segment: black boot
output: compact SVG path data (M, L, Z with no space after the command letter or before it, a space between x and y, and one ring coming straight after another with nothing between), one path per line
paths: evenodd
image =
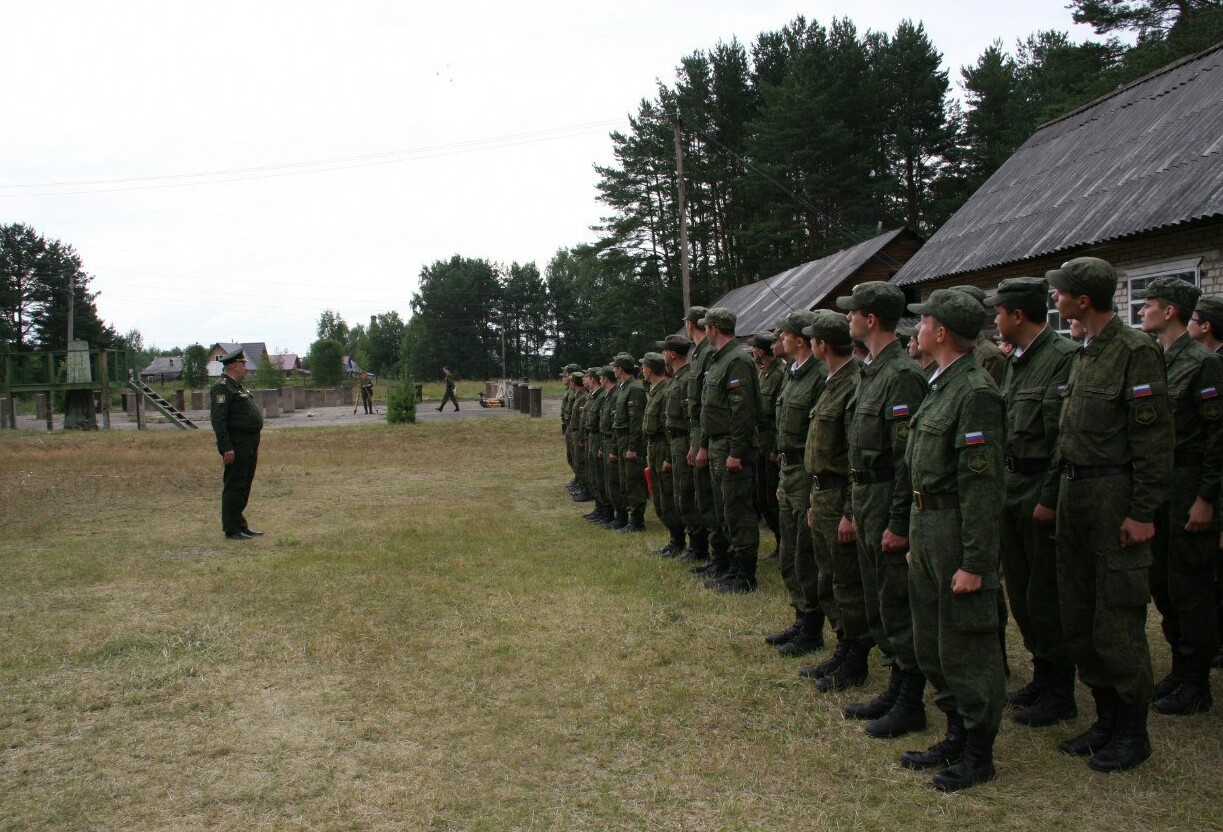
M996 776L992 753L996 734L979 729L968 729L966 733L966 741L959 761L933 776L932 783L936 789L945 792L954 792L993 780Z
M850 703L843 711L844 716L849 719L862 720L874 720L886 714L894 704L905 675L893 664L891 671L888 687L874 699L865 703Z
M720 551L716 548L710 554L709 560L704 566L691 568L690 573L718 581L727 576L732 564L730 551L724 549Z
M1013 718L1016 723L1030 727L1044 727L1075 718L1078 714L1074 696L1074 667L1060 667L1037 660L1037 668L1042 682L1040 695L1035 703L1015 711Z
M605 523L603 527L613 531L617 531L625 526L628 522L628 514L627 509L621 508L614 508L611 519Z
M756 591L758 587L756 575L757 558L755 552L746 555L740 554L735 554L732 568L727 577L712 588L719 594L743 594Z
M1013 691L1007 691L1007 706L1018 709L1029 707L1036 704L1043 692L1046 673L1045 664L1042 660L1033 658L1033 675L1031 681L1025 685Z
M646 528L644 520L645 509L644 505L636 508L630 513L626 513L626 523L619 531L629 533L645 532Z
M816 688L821 692L833 692L863 685L868 677L868 660L871 644L870 640L844 640L848 645L843 660L835 669L816 680ZM849 717L850 709L856 706L850 705L844 713L850 718L861 718L859 717Z
M708 535L703 532L692 532L689 536L689 546L680 557L680 560L689 562L706 560L708 556Z
M836 671L844 661L850 647L850 642L838 633L837 638L837 644L831 656L823 662L800 669L799 675L805 678L819 679Z
M1161 680L1155 684L1154 700L1157 701L1167 696L1175 691L1185 679L1186 673L1185 662L1174 646L1172 652L1172 666L1170 672Z
M1151 749L1147 728L1148 707L1145 703L1137 704L1123 703L1118 699L1115 705L1116 711L1116 729L1107 745L1094 752L1087 764L1095 771L1103 772L1126 771L1139 765L1151 757Z
M788 627L783 630L771 634L765 637L764 641L767 645L774 646L779 646L785 644L797 636L802 627L803 613L794 607L795 615L794 622Z
M1192 674L1187 673L1181 684L1172 692L1155 700L1151 707L1155 712L1164 715L1189 715L1210 710L1213 703L1208 669L1204 672Z
M654 550L654 553L669 558L674 558L679 556L684 550L684 539L685 533L683 527L674 527L669 529L670 534L670 538L667 544L659 548Z
M886 714L867 724L865 731L868 736L879 739L899 737L925 729L927 720L923 700L925 678L920 671L909 671L904 674L904 679L894 704Z
M924 751L906 751L899 756L902 767L916 770L942 767L960 760L967 740L967 736L963 718L956 712L946 713L947 727L944 738Z
M1117 727L1118 706L1119 701L1114 690L1110 688L1093 688L1092 693L1096 706L1097 718L1087 731L1059 744L1059 751L1076 756L1089 756L1103 749L1111 740Z
M810 654L824 649L825 645L823 634L823 628L825 617L822 611L814 611L806 614L803 627L797 636L789 642L779 647L778 654L785 656L797 657Z
M575 502L587 502L594 499L584 486L578 485L572 492L571 499Z

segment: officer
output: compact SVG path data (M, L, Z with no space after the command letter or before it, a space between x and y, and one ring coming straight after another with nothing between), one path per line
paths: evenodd
M618 354L613 364L618 390L613 421L619 470L619 481L625 514L623 523L617 530L623 532L645 532L644 517L648 494L645 472L647 461L647 446L643 431L643 418L647 400L645 387L636 374L637 360L627 354Z
M810 490L810 479L803 462L812 408L822 389L827 368L812 355L809 337L802 332L815 321L815 315L807 310L795 310L779 323L779 335L788 362L783 388L776 406L776 441L774 455L778 462L780 474L777 490L780 524L779 566L795 615L794 624L785 630L765 637L766 643L776 645L781 655L802 656L824 648L823 627L825 615L820 606L818 587L819 576L806 519Z
M704 560L707 556L707 535L696 501L695 471L689 460L688 378L691 368L688 358L692 343L686 336L670 335L656 345L661 351L672 379L665 397L665 426L669 444L673 479L675 506L678 520L687 535L687 548L682 548L679 557L685 561Z
M1187 328L1201 291L1186 281L1171 277L1158 277L1133 296L1146 301L1140 311L1142 331L1155 335L1164 355L1175 436L1172 479L1169 499L1156 514L1152 553L1151 593L1162 618L1162 630L1172 652L1172 671L1155 686L1153 710L1164 715L1186 715L1211 709L1210 665L1220 645L1214 579L1218 537L1215 508L1223 465L1223 357L1191 338Z
M589 489L595 500L595 508L583 518L601 525L612 520L615 515L607 496L602 449L602 439L601 422L605 392L602 380L602 367L592 367L587 370L585 382L589 392L589 399L584 411L584 425L586 448L587 481Z
M759 429L761 450L757 463L757 512L774 536L775 545L770 558L779 555L780 536L778 495L779 469L775 452L776 406L785 374L785 364L774 352L774 346L780 339L771 331L756 332L749 341L757 365L762 399L762 421Z
M954 288L934 290L925 303L909 304L908 310L922 316L917 336L940 367L930 381L930 390L913 419L906 457L912 488L909 585L915 650L921 671L930 680L936 705L947 715L946 737L924 752L905 752L900 759L905 767L921 769L952 765L933 776L933 786L943 791L957 791L995 778L992 752L1006 695L1001 646L997 639L998 546L1003 487L1004 406L996 384L972 356L986 313L980 301Z
M1095 257L1079 257L1044 275L1053 288L1054 303L1061 318L1080 321L1087 333L1073 360L1059 424L1058 453L1063 475L1059 491L1056 523L1058 584L1062 626L1071 657L1096 701L1097 720L1087 731L1059 745L1063 753L1090 757L1089 767L1104 772L1131 769L1150 757L1147 716L1154 690L1146 624L1154 517L1169 495L1174 438L1163 357L1152 339L1126 325L1115 313L1113 299L1119 277L1111 264Z
M761 413L758 377L753 362L735 339L736 314L723 306L708 309L702 321L713 352L701 390L701 452L706 454L712 477L715 509L721 530L728 541L732 559L722 580L711 579L711 587L721 594L753 592L757 587L756 571L759 543L759 523L754 509L755 467L759 446L757 427Z
M917 665L912 638L907 565L909 514L912 497L904 454L909 434L909 421L926 394L927 383L916 363L905 353L894 332L906 305L900 288L877 280L856 285L850 296L837 298L837 306L847 311L851 337L864 343L872 357L861 373L860 384L852 402L849 431L852 501L868 622L876 644L892 663L889 687L872 702L850 704L844 711L847 718L870 720L865 733L878 738L901 736L925 728L926 720L922 697L925 681Z
M714 349L707 339L706 328L702 321L706 312L705 307L693 306L687 310L684 321L686 336L694 345L689 354L691 367L687 381L689 432L688 462L693 467L697 510L700 514L710 556L707 565L693 567L690 571L694 574L717 579L724 577L730 569L729 542L719 520L716 508L712 476L709 466L708 444L703 435L701 417L703 384Z
M652 486L652 499L656 515L670 533L669 541L654 553L669 557L677 557L683 553L685 546L685 528L680 519L675 496L674 473L666 427L666 401L672 382L666 371L666 363L663 355L657 352L647 352L639 362L646 381L649 385L642 425L642 432L647 446L648 464Z
M1002 388L1007 427L1004 451L1004 503L1001 521L1000 555L1012 612L1034 663L1032 681L1007 697L1017 723L1037 728L1077 716L1074 694L1074 669L1063 637L1058 604L1056 554L1053 533L1061 475L1053 463L1062 398L1075 345L1052 330L1047 323L1048 285L1043 278L1021 277L1003 280L985 303L995 308L995 323L1003 338L1016 346L1008 360Z
M616 372L614 366L610 364L602 368L601 373L604 395L601 405L600 422L601 449L606 497L611 507L611 519L601 524L605 529L617 530L624 527L628 521L620 479L619 457L614 426L615 416L620 390L616 383Z
M217 447L224 461L221 506L222 529L226 538L234 540L248 540L263 533L251 529L244 515L257 465L259 443L263 420L261 408L241 384L248 372L243 350L239 348L223 356L220 361L223 366L222 377L210 390L211 424L215 434Z
M811 343L814 357L825 364L828 373L811 413L804 454L804 467L811 480L808 518L817 568L819 605L839 639L835 651L827 661L799 670L802 676L815 679L818 690L829 692L863 684L867 676L867 659L871 645L854 530L849 477L849 454L846 413L860 378L860 367L853 355L847 317L830 310L816 310L814 322L803 330Z

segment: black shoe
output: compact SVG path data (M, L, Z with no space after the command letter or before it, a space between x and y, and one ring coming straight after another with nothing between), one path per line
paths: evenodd
M955 712L946 714L947 728L944 738L924 751L905 751L900 756L901 765L906 768L919 770L946 766L959 760L962 756L967 739L967 735L962 716Z
M710 565L711 569L703 583L706 588L711 589L717 589L717 586L735 576L735 571L732 563L720 563L716 561L711 561Z
M1063 691L1057 691L1052 688L1046 688L1037 702L1027 707L1016 710L1012 718L1018 724L1030 727L1045 727L1077 717L1078 713L1072 690L1067 694Z
M934 775L932 785L937 789L944 792L953 792L994 780L996 775L992 754L995 734L977 729L968 730L961 758L948 768Z
M839 636L836 648L830 657L823 662L800 669L799 675L805 678L820 679L836 671L842 664L850 649L850 642Z
M459 412L459 407L456 405L454 408L454 412Z
M1161 680L1155 684L1154 693L1154 700L1157 701L1171 694L1179 688L1185 679L1185 675L1182 669L1176 666L1180 663L1174 659L1173 669Z
M1188 681L1183 682L1176 690L1157 700L1152 704L1152 709L1157 713L1164 715L1190 715L1196 713L1209 711L1212 706L1212 696L1209 680L1204 684Z
M679 556L679 560L687 562L703 561L708 558L708 553L706 550L689 547L683 551L682 555Z
M1151 748L1147 728L1148 705L1123 703L1118 700L1116 704L1116 729L1107 745L1094 753L1088 761L1089 767L1096 771L1105 773L1130 770L1144 762L1151 756Z
M1029 683L1013 691L1007 692L1007 706L1016 709L1029 707L1036 704L1040 697L1044 686L1036 675Z
M263 532L252 530L254 529L247 528L242 531L247 535L253 537L263 536L265 534Z
M435 409L439 412L442 412L443 408L441 407L439 407Z
M873 700L865 703L850 703L842 712L847 719L862 720L873 720L883 716L889 711L896 700L900 687L904 680L904 674L893 665L888 687Z
M825 693L843 690L853 687L861 687L868 679L868 660L871 644L868 640L856 641L850 640L844 659L835 669L816 680L816 687L818 691ZM846 710L847 718L851 708L852 704Z
M694 575L701 577L709 577L717 575L720 577L725 575L726 564L720 562L715 558L711 558L703 565L690 567L689 572Z
M914 671L905 674L895 702L886 714L868 723L864 731L867 735L877 739L897 738L918 731L924 730L927 723L926 713L922 699L925 685L925 678L920 672Z
M796 637L802 627L803 614L795 608L795 619L793 623L783 630L769 635L764 638L764 642L768 645L776 647L784 644Z
M1086 732L1060 743L1058 747L1061 752L1075 756L1090 756L1104 748L1112 740L1117 724L1117 710L1119 703L1114 690L1103 688L1092 688L1092 694L1096 704L1097 718Z
M224 538L231 540L250 540L254 537L244 532L239 531L240 532L227 533Z
M799 633L787 643L779 647L778 651L780 655L794 657L807 655L824 649L823 626L825 618L822 612L815 611L804 614L803 625Z
M757 590L758 584L756 578L742 573L736 573L716 585L713 589L719 594L744 594L753 592Z
M663 546L653 550L653 553L665 557L675 557L683 551L682 545L678 545L672 540L667 543Z
M644 508L635 510L630 513L626 509L625 522L619 531L623 533L633 533L644 532L646 529L644 521Z

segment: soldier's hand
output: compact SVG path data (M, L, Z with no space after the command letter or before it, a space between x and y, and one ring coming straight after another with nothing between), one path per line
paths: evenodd
M1051 524L1056 522L1056 510L1039 503L1035 507L1032 516L1033 522L1037 524Z
M738 472L742 470L742 462L738 457L728 456L725 465L726 471L731 472Z
M1195 533L1207 531L1212 527L1214 514L1213 504L1200 497L1199 496L1189 510L1188 521L1185 527L1186 532Z
M636 460L637 456L636 452L632 451L627 451L625 454L625 458L628 460Z
M854 519L842 516L838 525L838 542L843 545L850 544L856 540L857 532L857 525Z
M226 451L223 455L223 460L224 464L228 465L233 463L235 458L235 452L232 450Z
M609 462L615 463L619 461L618 455L614 453L610 453L607 458Z
M1120 530L1120 546L1125 547L1140 545L1148 542L1154 537L1154 523L1142 523L1126 516Z
M697 468L706 468L708 465L708 458L709 456L707 448L701 447L695 457L694 463Z
M813 508L808 508L805 513L806 517L806 523L809 528L813 528Z
M665 461L660 469L664 472L668 472L672 471L672 466L669 461Z
M885 530L882 536L881 543L881 549L886 552L898 552L908 550L908 538L897 535L889 530Z
M768 457L769 461L775 464L779 463L780 459L779 454L771 452Z
M982 576L959 569L954 573L951 583L951 587L953 594L969 594L980 590L982 585Z

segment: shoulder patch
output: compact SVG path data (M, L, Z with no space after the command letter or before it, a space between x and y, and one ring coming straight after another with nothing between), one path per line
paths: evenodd
M1142 425L1149 425L1154 423L1158 417L1154 406L1149 403L1142 403L1137 409L1135 413L1135 418L1138 423Z
M902 441L907 441L910 431L910 426L909 422L899 422L894 429L895 436Z
M903 403L892 406L891 411L891 416L894 418L900 418L910 416L910 408L907 403Z
M967 463L969 469L973 472L979 474L984 473L988 467L988 458L984 450L980 449L975 449L969 452Z
M1212 386L1212 387L1205 388L1200 391L1200 396L1203 400L1217 398L1219 394L1217 388Z
M1150 396L1154 393L1153 392L1150 384L1142 384L1136 385L1132 388L1132 393L1134 398L1140 398Z
M225 403L226 399L225 394L217 394L214 398L215 403L220 404Z
M742 385L742 380L736 378L728 380L727 386L730 390L738 387Z
M985 436L983 432L979 431L965 433L965 442L966 446L981 445L985 444Z

